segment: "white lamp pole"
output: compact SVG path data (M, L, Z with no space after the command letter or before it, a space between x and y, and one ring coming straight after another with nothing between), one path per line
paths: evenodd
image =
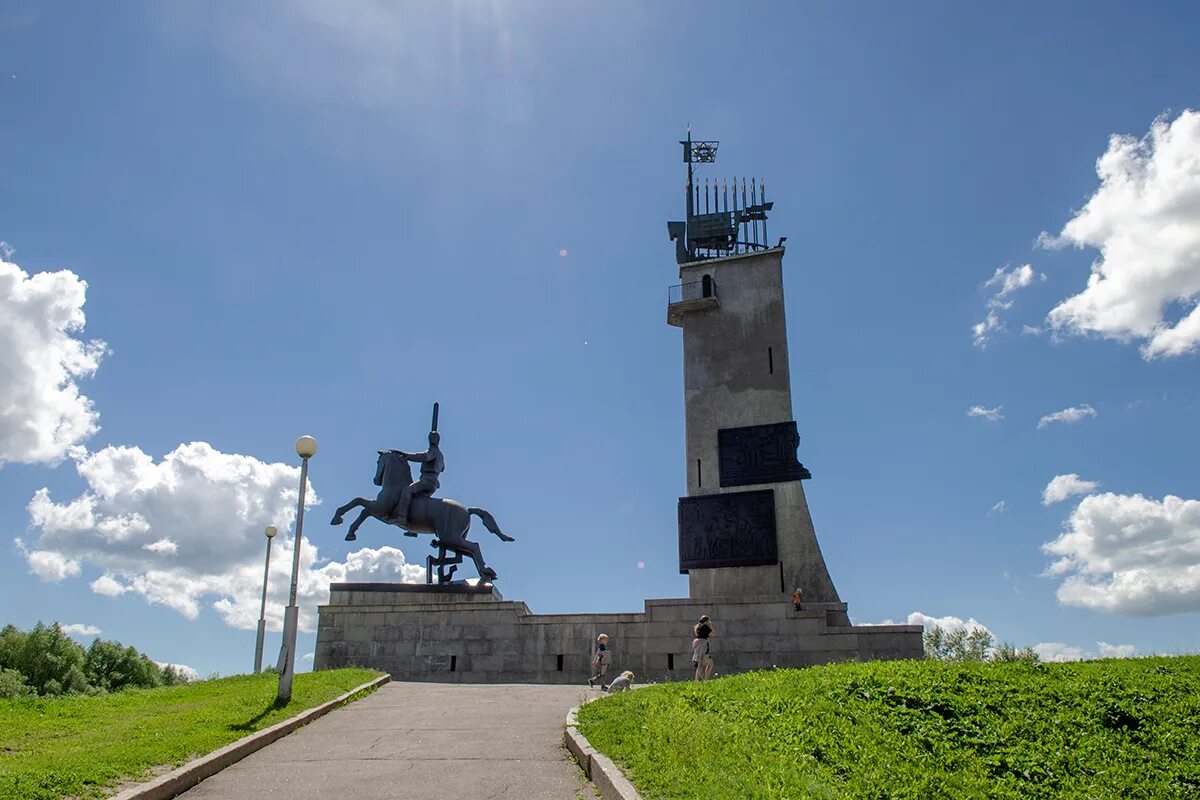
M259 673L262 669L262 660L264 647L265 627L265 608L266 602L272 539L278 532L276 527L268 525L265 529L265 535L267 539L266 559L265 563L262 596L262 602L260 610L260 618L258 622L256 643L254 672Z
M294 671L298 616L298 608L296 604L298 575L300 562L300 553L308 461L317 452L317 441L311 436L305 435L296 440L296 452L302 459L298 506L289 599L289 604L285 610L283 637L279 663L279 684L277 698L278 704L287 704L291 699Z

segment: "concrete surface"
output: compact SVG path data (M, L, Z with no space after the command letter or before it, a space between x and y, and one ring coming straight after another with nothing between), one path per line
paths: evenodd
M239 800L246 798L301 800L460 800L573 800L596 797L593 790L562 746L564 722L568 710L594 692L583 686L495 685L446 685L391 682L373 694L336 711L253 754L183 794L184 800Z

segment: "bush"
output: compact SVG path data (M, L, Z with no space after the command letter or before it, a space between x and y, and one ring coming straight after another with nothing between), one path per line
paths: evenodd
M35 691L25 683L23 675L14 669L0 668L0 699L11 699L33 695Z

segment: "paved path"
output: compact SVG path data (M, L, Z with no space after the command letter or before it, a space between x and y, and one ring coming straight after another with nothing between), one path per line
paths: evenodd
M389 683L369 696L337 710L253 754L179 796L185 800L270 800L417 800L572 800L595 797L593 790L561 745L565 714L589 693L587 686L514 685L447 685L423 683Z

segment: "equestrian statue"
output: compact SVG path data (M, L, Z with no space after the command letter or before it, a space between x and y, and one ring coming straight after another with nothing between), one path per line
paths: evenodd
M503 541L514 541L513 537L504 534L490 513L482 508L464 506L456 501L432 496L440 486L439 476L444 470L444 459L439 447L440 435L437 430L438 406L435 402L428 449L419 453L396 450L379 451L374 483L382 488L374 500L357 497L337 509L330 524L341 525L345 514L355 506L363 509L345 536L346 541L355 541L358 529L369 516L402 528L407 536L429 533L435 535L430 546L438 549L438 557L427 556L427 583L432 583L432 571L436 564L439 584L449 583L464 555L469 556L474 562L482 583L496 580L496 572L485 563L478 543L466 539L473 515L479 517L487 529ZM408 462L421 463L420 477L414 483Z

